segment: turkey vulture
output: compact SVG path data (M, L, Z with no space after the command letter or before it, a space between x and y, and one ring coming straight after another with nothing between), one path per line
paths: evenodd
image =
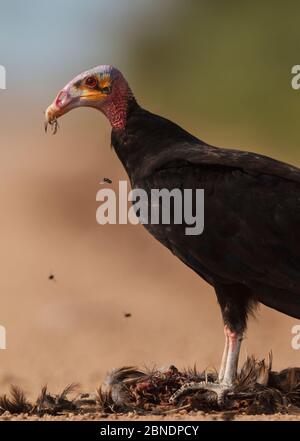
M214 287L224 320L225 346L217 383L188 384L186 388L191 387L216 391L220 400L235 383L240 347L246 327L247 317L259 302L292 317L300 319L300 169L282 162L255 153L215 147L200 140L169 120L143 109L137 102L127 82L117 69L108 65L101 65L77 76L65 86L47 110L45 126L52 125L56 133L58 118L76 107L86 106L100 110L108 119L112 127L111 142L129 177L133 188L143 189L149 194L152 189L204 189L205 215L205 228L201 235L186 235L184 224L165 225L161 223L145 225L148 231L183 262ZM174 400L183 392L184 388L174 395Z

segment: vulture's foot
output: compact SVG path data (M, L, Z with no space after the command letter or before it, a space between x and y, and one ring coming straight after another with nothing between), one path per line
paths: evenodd
M171 396L170 401L172 404L176 403L179 397L189 391L205 390L214 392L217 396L217 401L219 406L224 405L226 395L231 392L233 392L235 380L237 375L237 370L240 347L242 340L244 334L232 331L226 324L224 328L225 340L225 346L222 359L221 368L219 374L218 382L211 382L207 381L197 382L190 382L185 384L180 388Z
M214 392L217 396L217 401L219 406L223 405L225 401L225 398L228 392L232 392L233 387L229 384L213 382L205 381L200 382L190 382L185 384L172 395L170 399L170 403L175 404L180 396L184 394L189 391L205 390Z

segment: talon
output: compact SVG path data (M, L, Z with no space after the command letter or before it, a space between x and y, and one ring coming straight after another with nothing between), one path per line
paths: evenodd
M205 390L211 391L216 393L218 405L221 406L224 404L224 399L227 392L231 391L231 386L226 384L216 383L205 381L200 382L192 382L185 384L179 389L171 396L169 401L171 404L175 404L180 396L188 391Z

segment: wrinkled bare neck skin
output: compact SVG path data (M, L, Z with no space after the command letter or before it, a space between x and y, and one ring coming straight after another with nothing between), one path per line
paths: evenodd
M81 74L76 77L65 86L59 93L51 105L46 109L45 116L45 130L49 124L55 127L54 131L56 134L57 126L57 119L64 115L73 109L80 107L90 107L101 111L108 119L113 129L125 129L130 103L135 102L133 94L127 82L121 73L114 67L107 65L102 65ZM90 98L83 93L80 86L85 78L90 75L94 75L101 79L109 78L109 82L111 85L111 92L106 95L101 93L99 98L96 94L96 99L92 92Z
M120 73L115 79L112 93L104 103L103 102L100 109L108 119L113 129L124 129L126 124L128 109L128 101L134 99L133 94L128 84Z

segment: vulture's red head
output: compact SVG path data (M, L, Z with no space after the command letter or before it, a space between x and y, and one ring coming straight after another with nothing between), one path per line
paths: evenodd
M71 110L78 107L92 107L101 111L107 116L113 128L120 129L125 127L129 101L134 99L128 84L121 73L115 68L109 65L100 65L77 76L72 80L60 91L52 104L47 108L45 116L46 118L45 128L47 129L48 124L54 126L54 133L56 133L57 127L57 119Z

